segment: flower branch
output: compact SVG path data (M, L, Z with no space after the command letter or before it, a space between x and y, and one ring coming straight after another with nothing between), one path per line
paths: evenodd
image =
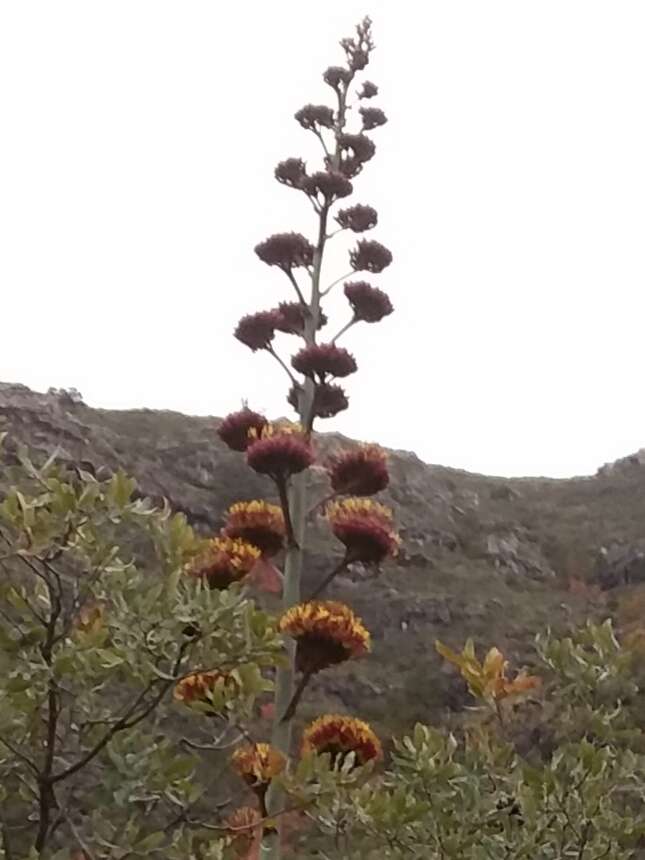
M341 560L319 584L310 595L309 600L313 600L319 597L340 573L347 569L349 561L347 554L341 559Z
M355 271L351 270L345 274L334 281L323 290L320 295L323 297L329 294L330 292L336 285L345 280L349 277L351 277L354 272Z

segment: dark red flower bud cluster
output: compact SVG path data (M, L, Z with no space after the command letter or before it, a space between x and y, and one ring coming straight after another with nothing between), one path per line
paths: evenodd
M356 205L337 211L336 220L343 229L349 229L355 232L364 232L375 227L378 221L378 214L374 208L366 205L356 204Z
M365 68L369 61L369 54L373 50L374 46L371 34L371 20L366 17L356 28L356 36L353 38L348 38L341 40L341 45L345 51L349 67L354 71L359 71Z
M341 386L331 383L317 383L314 388L313 415L321 419L330 418L345 410L349 407L349 403L348 398L344 390ZM295 411L299 411L298 396L300 388L292 387L289 392L288 397L288 401Z
M350 251L350 264L355 271L368 271L372 273L379 273L391 263L393 258L391 252L381 244L373 240L362 240L358 242L356 249Z
M255 439L252 438L246 452L248 465L258 473L267 475L278 481L283 481L292 475L297 474L312 465L315 458L311 442L298 427L287 425L276 425L266 424Z
M275 311L264 311L245 316L240 320L234 332L234 336L253 351L260 349L267 349L274 338L279 316Z
M306 267L311 265L313 261L314 248L308 240L299 233L292 232L273 235L256 246L255 251L259 258L268 265L275 265L288 272L297 267Z
M391 511L383 505L361 497L351 497L331 504L326 511L333 533L346 549L346 558L352 562L361 562L365 564L379 564L389 556L396 556L400 540L394 529Z
M341 150L341 156L340 169L346 176L353 177L360 173L365 163L367 162L374 156L376 149L374 142L368 137L362 133L356 134L344 133L338 136L338 144Z
M338 377L346 377L357 370L357 365L353 356L345 349L334 344L314 344L304 348L294 355L291 362L294 369L306 376L313 378L317 377L323 382L327 376Z
M387 123L387 118L385 114L381 109L374 107L362 107L358 109L362 118L363 130L371 130Z
M222 441L232 450L239 452L246 452L250 442L250 434L252 430L255 436L259 435L268 422L264 416L244 406L242 410L229 414L221 423L217 432Z
M320 194L324 199L327 204L331 204L334 200L348 196L352 193L353 189L352 183L342 173L333 171L320 171L313 174L305 181L304 188L310 196L315 197Z
M376 445L363 445L355 449L343 453L331 459L327 468L332 488L337 494L351 494L359 496L367 496L376 494L387 488L389 481L386 453Z
M332 66L327 68L323 74L323 80L336 91L340 91L341 85L347 86L351 82L353 75L351 71L344 67L340 66Z
M325 105L318 105L308 104L295 113L295 117L302 127L308 130L318 131L322 127L330 129L334 128L334 113L332 109Z
M302 160L297 158L290 158L279 163L275 169L274 174L276 179L281 183L289 187L299 189L303 188L307 179L306 166Z
M287 334L302 335L305 330L305 321L310 312L308 308L299 302L282 302L276 310L278 318L275 326L276 330ZM321 311L319 311L318 330L324 326L328 321L326 315Z
M386 293L364 281L344 283L344 292L354 312L354 318L358 321L363 321L369 323L376 323L394 311L390 300Z
M378 94L378 88L375 84L370 81L365 81L362 86L362 90L358 94L359 99L368 99L374 97Z

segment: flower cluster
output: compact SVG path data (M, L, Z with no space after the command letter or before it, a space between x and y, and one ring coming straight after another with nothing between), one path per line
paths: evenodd
M306 319L310 317L310 310L299 302L282 302L275 311L276 315L276 322L275 326L276 330L287 334L300 335L304 335ZM317 329L322 328L327 322L327 318L324 313L319 311Z
M355 271L368 271L372 273L379 273L392 263L392 255L389 250L379 243L373 240L362 240L358 242L356 249L350 251L350 264Z
M331 87L338 92L345 87L351 82L353 76L351 71L344 67L340 66L332 66L327 68L323 74L323 80Z
M363 130L371 130L387 123L387 118L385 114L381 109L374 107L362 107L358 110L362 118L363 126Z
M320 418L329 418L348 408L349 402L346 394L344 390L341 386L330 383L317 383L314 388L313 415ZM289 404L298 412L298 401L299 389L292 387L289 392L288 397Z
M219 689L234 695L239 691L239 685L235 678L229 673L214 671L207 672L195 672L181 679L176 685L174 691L174 700L190 706L195 703L209 703L215 691Z
M204 550L188 563L186 570L187 574L203 579L209 587L221 590L242 579L250 573L261 554L257 546L250 542L228 536L223 536L212 539Z
M371 160L375 153L376 149L374 142L368 137L362 133L356 134L344 133L338 136L337 140L341 153L340 169L347 176L351 178L356 176L362 171L364 164Z
M275 234L256 246L255 251L259 258L268 265L274 265L290 273L293 268L310 266L313 261L314 248L306 238L298 233L291 233Z
M310 601L293 607L283 613L278 626L280 632L296 640L296 668L304 673L310 674L328 667L365 654L370 648L370 635L360 620L347 605L336 601Z
M375 324L394 311L390 300L386 293L364 281L344 283L344 292L354 313L354 320Z
M347 562L360 562L366 564L378 564L389 556L395 556L398 551L400 539L393 526L392 512L387 507L369 499L352 497L330 504L327 509L327 516L334 535L345 547Z
M370 761L380 760L383 755L381 743L369 724L359 719L341 715L324 715L317 719L305 729L302 740L301 751L302 755L313 754L320 755L329 754L333 764L341 764L349 753L354 753L356 765L363 765Z
M266 743L254 743L239 747L233 754L231 760L233 766L237 773L254 789L265 790L272 779L284 770L286 763L283 753Z
M352 193L353 189L352 183L342 173L330 170L328 171L320 171L313 174L304 182L303 187L310 196L315 197L321 195L327 205L338 199L348 196Z
M346 38L341 40L341 45L345 52L349 68L354 72L359 71L365 68L369 61L369 54L373 50L374 46L371 34L371 20L367 16L363 21L356 26L356 36L351 38Z
M226 515L226 523L223 531L225 536L247 542L258 548L262 554L269 557L274 555L283 548L286 533L284 516L281 507L259 500L254 500L249 502L238 502L231 506Z
M334 128L334 113L332 109L325 105L318 105L308 104L295 113L295 117L302 127L308 130L318 131L322 127L329 129Z
M366 496L373 495L383 490L388 486L389 480L386 453L376 445L362 445L357 448L343 453L331 459L328 468L328 472L332 488L336 494L351 494L359 496Z
M327 376L338 377L346 377L357 370L356 362L353 356L345 349L329 342L329 344L315 344L305 347L292 357L292 364L293 368L304 375L312 378L316 377L323 382Z
M239 322L234 332L234 336L253 351L261 349L268 349L275 335L276 324L278 317L274 311L263 311L244 316Z
M336 220L343 229L348 229L354 232L364 232L375 227L378 221L378 216L376 210L372 207L359 204L340 210L336 216Z
M375 84L370 81L364 81L361 90L358 94L359 99L367 99L375 97L378 93L378 88Z
M221 423L217 431L220 438L230 449L239 452L245 452L251 440L249 433L253 430L257 436L267 423L266 417L244 406L242 410L229 414Z
M274 174L275 178L281 183L289 187L298 189L302 189L307 178L306 167L302 159L296 158L289 158L279 163L275 169Z
M266 424L258 431L250 431L256 434L247 448L247 464L258 473L268 475L278 482L286 480L289 476L297 474L312 465L315 459L313 449L310 441L299 426L284 423L280 424Z

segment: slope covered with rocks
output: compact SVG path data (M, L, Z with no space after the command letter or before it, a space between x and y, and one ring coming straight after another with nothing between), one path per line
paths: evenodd
M394 508L404 543L398 559L376 576L355 570L335 584L335 595L349 601L363 617L374 636L374 654L368 659L320 677L312 692L331 709L356 710L386 730L440 718L466 700L462 685L440 663L433 646L436 637L458 646L471 634L482 647L496 644L518 662L530 661L532 636L547 625L563 629L590 614L607 614L645 578L645 456L638 454L600 469L596 476L565 480L492 478L426 464L409 452L390 451L391 485L382 500ZM38 394L21 385L0 384L0 432L8 431L7 458L19 443L45 455L57 449L59 457L96 471L122 468L137 478L140 493L158 499L164 497L200 531L211 532L220 528L224 511L234 500L268 496L270 485L245 467L239 456L226 449L215 434L217 419L148 410L115 411L92 409L66 392ZM339 551L320 522L309 547L305 576L305 591L325 573ZM322 455L352 443L337 434L323 434L316 440ZM313 493L324 494L324 476L317 469L312 472ZM302 718L319 709L320 700L302 708Z

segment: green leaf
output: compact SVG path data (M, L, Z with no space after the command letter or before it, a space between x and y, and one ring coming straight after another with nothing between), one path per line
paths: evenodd
M134 851L139 854L149 854L160 846L164 841L166 837L163 831L158 831L150 834L133 846Z

